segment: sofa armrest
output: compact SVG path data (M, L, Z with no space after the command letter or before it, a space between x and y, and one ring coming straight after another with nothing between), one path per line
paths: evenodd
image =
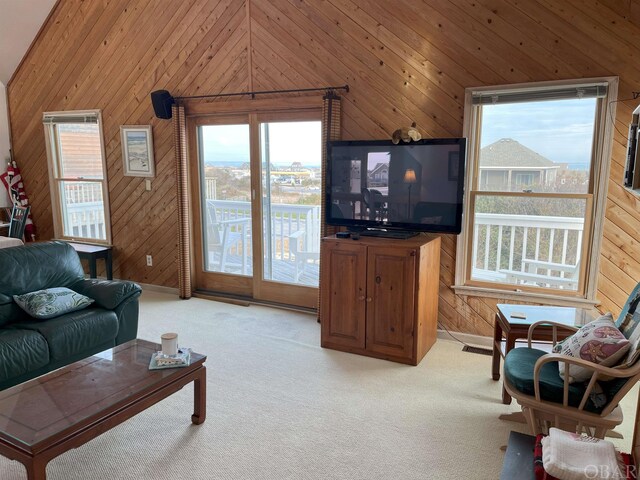
M121 304L132 296L139 296L142 291L141 287L136 283L128 281L117 281L89 279L84 279L71 285L71 289L81 294L94 299L97 306L110 310L114 310Z

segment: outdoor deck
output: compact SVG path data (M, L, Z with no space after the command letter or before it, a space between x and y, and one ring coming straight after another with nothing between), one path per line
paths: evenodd
M303 266L292 260L284 259L286 260L274 260L272 264L272 276L268 280L285 283L315 287L319 286L319 262L305 262ZM242 275L242 255L231 254L226 257L224 273L237 274ZM216 252L209 255L210 265L208 271L220 271L216 268L220 263L220 254ZM249 256L246 266L246 276L252 276L253 272L251 260Z
M471 279L492 283L510 283L516 285L529 285L567 290L577 290L583 238L584 217L568 217L477 213L475 219ZM264 236L264 251L269 253L266 264L271 264L271 273L267 267L265 278L290 284L317 286L319 279L320 223L320 206L313 205L272 204L263 224ZM252 214L250 202L207 199L205 243L208 247L209 271L252 276L252 241L251 220ZM70 216L65 229L80 237L104 231L104 221L92 197L86 195L68 207Z

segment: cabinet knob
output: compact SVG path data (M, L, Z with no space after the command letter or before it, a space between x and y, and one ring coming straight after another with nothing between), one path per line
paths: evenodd
M362 295L358 297L358 300L361 301L365 300L365 297L366 296Z
M376 276L375 279L376 284L380 284L381 282L381 278L380 276Z
M366 300L367 302L371 302L372 300L372 298L371 297L367 297Z

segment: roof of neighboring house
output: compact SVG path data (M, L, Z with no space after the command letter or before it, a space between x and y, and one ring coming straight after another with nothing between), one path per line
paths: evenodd
M371 175L372 175L380 170L384 169L386 167L388 170L388 163L377 163L373 170L369 171L368 174Z
M77 177L94 178L103 178L102 150L99 138L94 130L93 132L89 126L88 130L84 125L76 125L66 124L67 128L59 130L60 143L64 151L64 176L71 178ZM90 127L96 127L94 124Z
M559 165L521 144L517 141L509 138L503 138L481 149L480 154L480 168L487 167L506 167L504 168L516 167L559 168Z

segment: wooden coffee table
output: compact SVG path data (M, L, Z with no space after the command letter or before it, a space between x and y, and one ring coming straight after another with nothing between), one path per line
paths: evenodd
M148 370L151 353L160 350L159 344L137 339L100 353L50 373L0 392L0 455L25 464L28 480L44 480L46 476L46 465L52 459L69 450L82 445L181 389L190 382L194 382L194 413L191 418L194 424L204 423L206 414L206 379L205 356L195 353L191 354L191 365L187 367L158 370Z

